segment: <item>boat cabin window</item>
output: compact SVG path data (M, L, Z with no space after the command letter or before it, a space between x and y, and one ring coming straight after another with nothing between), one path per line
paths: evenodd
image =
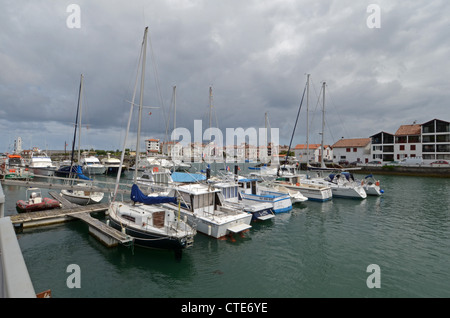
M226 187L222 188L222 193L225 199L233 198L237 197L238 193L238 188L237 186L234 186L230 187Z
M131 216L127 215L122 215L123 218L128 220L132 222L135 222L135 218Z
M194 209L196 209L210 206L214 205L214 193L207 193L205 194L197 195L193 197L193 205Z

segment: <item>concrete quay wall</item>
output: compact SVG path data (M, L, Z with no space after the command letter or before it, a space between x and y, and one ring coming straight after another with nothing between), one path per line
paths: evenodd
M450 167L436 167L420 165L398 166L391 166L387 165L383 166L367 165L358 166L362 170L356 170L355 173L365 173L369 174L371 173L376 174L393 175L416 176L431 177L435 177L450 178Z

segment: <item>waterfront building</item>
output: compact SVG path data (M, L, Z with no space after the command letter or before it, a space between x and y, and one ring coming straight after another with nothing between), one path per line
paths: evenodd
M421 147L422 155L423 159L425 163L430 163L436 160L450 160L450 124L449 122L437 119L433 119L421 125L422 143Z
M364 163L369 163L371 156L371 138L360 138L346 139L342 138L332 146L333 152L333 162L346 161L349 163L355 162Z
M394 155L394 151L395 135L383 131L371 136L371 160L379 160L383 162L386 161L394 161L395 156Z
M145 144L146 148L147 156L156 156L159 154L160 150L160 140L158 139L147 139L146 141L145 139Z
M321 144L309 144L309 148L307 144L298 144L294 149L295 158L296 157L300 163L313 162L320 162L322 154L322 148ZM329 145L324 145L325 152L324 153L324 161L333 161L333 148Z
M421 133L422 129L420 124L414 124L410 125L401 125L395 134L395 141L394 148L395 160L399 161L406 158L416 158L422 156L422 152Z

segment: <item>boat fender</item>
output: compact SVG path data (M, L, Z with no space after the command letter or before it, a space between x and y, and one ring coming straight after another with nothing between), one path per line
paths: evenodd
M361 186L365 185L364 184L364 180L361 181Z

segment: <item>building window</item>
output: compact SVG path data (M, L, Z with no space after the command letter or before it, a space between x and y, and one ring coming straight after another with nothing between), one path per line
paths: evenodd
M423 145L422 147L422 151L425 152L435 152L435 145Z
M404 151L405 150L405 146L404 145L400 145L400 151Z
M435 135L424 135L422 139L423 141L423 143L435 142Z
M416 150L416 145L410 145L410 150Z
M407 136L396 136L395 138L395 142L398 143L406 143L407 141Z
M350 148L346 148L346 152L351 152L351 149Z
M436 142L449 142L450 140L450 135L446 134L444 135L437 135L436 138Z
M357 152L357 148L353 148L353 152Z
M408 139L408 143L420 143L421 138L419 137L421 136L409 136Z
M436 153L437 152L450 152L450 144L446 144L442 145L437 145Z

